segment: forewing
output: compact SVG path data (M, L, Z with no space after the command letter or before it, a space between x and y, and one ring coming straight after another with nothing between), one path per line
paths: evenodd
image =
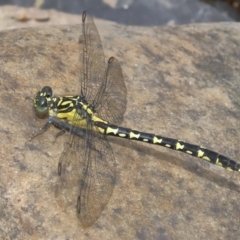
M125 113L127 103L126 98L127 92L121 67L117 60L113 56L108 60L107 69L105 66L105 58L99 34L95 25L93 19L90 14L85 11L84 10L82 18L82 34L80 38L80 42L83 46L82 67L81 90L81 95L86 96L87 102L95 106L95 110L97 111L101 118L105 120L115 124L119 124L122 122L124 113Z
M80 37L79 41L83 46L82 67L81 90L81 94L85 96L89 103L92 103L102 83L105 79L105 58L100 38L96 27L93 19L88 12L84 11L82 17L82 34Z

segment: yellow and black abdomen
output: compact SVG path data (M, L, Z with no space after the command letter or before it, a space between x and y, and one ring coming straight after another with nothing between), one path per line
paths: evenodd
M222 167L228 170L236 171L240 171L240 164L229 158L218 153L193 144L187 143L183 141L175 139L169 138L154 134L141 132L127 128L120 127L112 124L108 124L103 122L94 122L95 126L101 129L101 132L107 135L109 135L135 140L158 145L163 146L168 148L186 153L195 157L200 158L211 163Z

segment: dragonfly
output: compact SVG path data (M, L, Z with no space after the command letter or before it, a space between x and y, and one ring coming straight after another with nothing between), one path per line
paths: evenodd
M43 132L52 124L65 131L70 132L68 141L60 157L58 165L58 173L60 177L70 182L69 187L76 184L77 200L77 204L76 208L81 224L85 227L89 227L98 219L112 194L116 178L115 157L108 139L108 135L162 146L171 149L179 151L204 160L232 171L240 171L240 164L229 158L214 151L189 143L179 140L158 135L154 133L147 133L120 126L126 109L127 101L127 92L121 67L118 61L114 57L110 57L106 63L101 40L93 19L91 15L85 10L82 15L82 33L78 43L83 46L82 57L82 68L81 75L79 80L80 84L79 95L58 96L54 96L52 88L48 86L43 87L42 90L37 92L33 100L36 113L39 118L47 118L47 122L44 125L33 137Z

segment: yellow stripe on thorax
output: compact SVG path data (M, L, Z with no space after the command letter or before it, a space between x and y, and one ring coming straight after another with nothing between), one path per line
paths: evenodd
M63 120L70 124L73 124L78 127L82 128L86 128L87 124L87 121L85 117L81 116L81 114L77 113L76 108L74 108L74 105L72 100L71 102L71 96L68 96L69 100L63 100L61 97L58 103L56 108L52 108L54 107L52 106L49 107L49 115ZM86 112L91 118L93 122L97 121L99 122L108 123L97 116L91 109L87 104L82 103L81 102L83 111L87 111ZM105 130L103 128L97 127L94 126L91 130L103 133L104 133ZM60 113L58 109L61 105L61 111ZM70 109L68 108L73 108L71 111L67 111ZM66 109L62 107L67 106Z
M200 149L201 150L198 150L197 154L198 153L197 157L201 158L207 161L211 161L210 160L207 156L204 156L204 151Z

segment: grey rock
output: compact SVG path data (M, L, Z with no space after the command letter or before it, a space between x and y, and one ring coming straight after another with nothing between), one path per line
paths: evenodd
M76 199L69 205L64 205L64 196L57 192L58 180L57 167L64 143L69 139L65 135L55 141L55 136L58 130L53 127L30 142L29 139L45 122L35 117L31 101L25 100L26 96L33 97L36 92L46 85L51 85L56 95L77 94L81 67L79 57L81 49L77 42L81 29L79 25L53 27L20 29L0 32L0 125L1 151L0 168L0 239L232 239L237 239L240 233L239 224L240 206L239 202L240 188L240 176L238 172L234 173L181 153L163 148L121 139L109 138L117 161L117 182L112 196L101 216L93 226L87 229L81 227L76 214ZM240 132L240 105L239 82L240 34L236 23L191 25L187 26L146 28L142 27L127 27L109 23L100 23L96 21L103 43L106 57L114 56L119 60L126 76L126 84L128 91L128 105L124 120L123 126L185 140L212 149L232 158L239 162L240 154L239 146Z

